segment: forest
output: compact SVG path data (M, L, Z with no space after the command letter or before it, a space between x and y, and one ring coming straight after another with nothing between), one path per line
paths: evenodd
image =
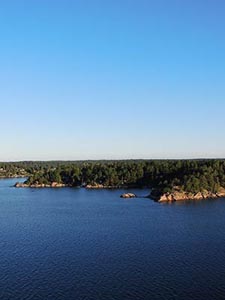
M22 176L27 177L26 184L50 184L53 182L62 183L68 186L74 187L85 186L97 186L117 188L121 187L154 188L163 193L172 191L174 187L178 187L182 190L188 192L196 193L200 191L206 190L216 193L220 187L225 187L225 159L202 159L200 160L144 160L90 161L54 161L40 162L36 161L24 162L20 162L0 163L0 177L17 177Z

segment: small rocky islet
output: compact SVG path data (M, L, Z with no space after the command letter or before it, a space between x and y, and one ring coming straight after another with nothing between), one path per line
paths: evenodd
M138 196L133 193L124 193L119 197L122 198L138 198L136 197Z

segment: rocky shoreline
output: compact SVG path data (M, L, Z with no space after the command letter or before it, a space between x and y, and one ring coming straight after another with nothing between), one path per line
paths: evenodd
M18 182L14 185L14 187L19 188L55 188L68 187L70 186L65 184L54 182L53 182L50 184L37 184L39 183L33 184L29 184Z
M34 183L30 184L18 182L14 185L14 187L19 188L48 188L52 187L53 188L70 187L74 187L74 186L67 184L60 183L56 182L54 182L47 184ZM126 186L106 186L99 184L95 184L97 185L89 185L79 186L77 187L82 187L88 189L110 189L129 188Z
M30 175L14 175L4 176L0 175L0 179L6 179L21 178L26 178Z
M188 192L183 191L179 189L176 189L171 192L164 193L160 193L157 189L153 189L150 195L146 196L146 198L149 198L155 201L160 203L163 202L170 202L190 200L195 200L212 199L225 197L225 188L221 187L218 191L218 192L215 193L205 190L201 192L194 193ZM62 183L54 182L47 184L41 184L37 183L29 184L21 182L17 182L14 186L14 187L19 188L55 188L72 187L71 185ZM90 185L82 186L83 188L90 189L112 189L127 188L129 187L113 186L106 186L99 184L95 184L97 185ZM122 198L136 198L138 197L134 194L130 193L125 193L120 196Z
M110 186L99 184L93 185L89 185L90 184L83 186L87 189L118 189L123 188L125 189L130 187L127 186Z
M150 198L158 202L171 202L178 201L191 200L195 200L212 199L225 197L225 189L221 187L218 192L215 193L205 190L201 192L196 193L192 193L183 191L176 191L165 193L160 194L153 190L149 196L149 198Z

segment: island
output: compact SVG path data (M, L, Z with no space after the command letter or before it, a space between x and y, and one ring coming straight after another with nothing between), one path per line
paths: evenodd
M89 189L118 188L125 188L129 189L136 188L147 188L151 191L147 197L159 202L168 202L193 199L203 199L225 197L225 159L197 159L195 160L134 160L90 161L63 161L33 162L5 163L0 166L2 174L15 175L19 177L26 176L24 182L16 183L15 187L22 188L50 188L73 187L83 187Z

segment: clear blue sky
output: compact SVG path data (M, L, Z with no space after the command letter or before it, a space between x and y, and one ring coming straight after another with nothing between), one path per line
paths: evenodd
M225 1L220 0L71 0L1 0L0 5L0 76L1 132L0 160L49 159L155 158L225 157Z

